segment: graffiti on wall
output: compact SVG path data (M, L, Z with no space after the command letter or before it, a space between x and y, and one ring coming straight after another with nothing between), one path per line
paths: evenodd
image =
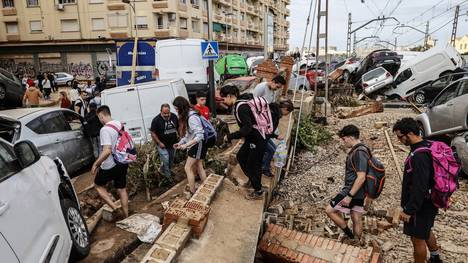
M63 64L59 63L41 62L39 64L39 69L36 69L32 62L17 62L13 59L0 59L0 67L17 75L22 75L26 74L30 76L37 76L41 72L66 72L73 75L77 75L77 79L92 79L95 77L95 73L94 68L96 71L96 75L98 76L115 74L115 63L112 63L112 66L109 65L109 61L97 61L95 69L91 63L81 63L83 62L75 63Z

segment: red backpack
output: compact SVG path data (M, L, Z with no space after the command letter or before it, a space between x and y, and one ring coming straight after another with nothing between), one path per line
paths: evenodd
M135 145L131 136L126 130L125 132L124 126L119 130L117 127L111 124L104 125L113 129L118 132L118 137L117 142L113 150L113 157L115 161L120 164L127 164L131 163L135 161L137 157L137 153Z

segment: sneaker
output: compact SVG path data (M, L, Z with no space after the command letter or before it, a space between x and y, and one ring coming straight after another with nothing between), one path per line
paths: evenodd
M439 255L435 255L437 256L431 256L428 261L430 263L442 263L443 261L441 260Z
M258 191L254 191L247 195L246 194L246 199L249 200L259 200L263 199L264 193L264 191L262 190Z

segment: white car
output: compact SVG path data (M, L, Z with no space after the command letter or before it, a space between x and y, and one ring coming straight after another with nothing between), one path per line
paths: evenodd
M84 219L80 211L79 202L69 178L59 159L53 160L45 156L41 156L32 142L28 141L22 141L13 145L0 138L0 254L1 262L22 262L26 263L35 262L50 262L59 263L75 261L88 256L90 249L90 239Z
M360 64L360 62L358 59L352 58L348 58L343 64L336 68L343 70L343 73L342 78L346 81L348 81L350 77L351 74L356 71Z
M294 72L292 72L291 75L291 77L289 81L288 89L291 90L295 90L297 84L297 90L310 90L310 84L305 75L298 75Z
M67 86L71 86L71 83L73 79L73 77L71 74L64 72L57 72L59 73L55 73L55 81L58 86L62 86L66 85Z
M378 67L378 68L372 70L366 73L362 76L362 85L364 94L368 95L372 93L385 87L387 87L393 83L393 76L386 70L382 67Z

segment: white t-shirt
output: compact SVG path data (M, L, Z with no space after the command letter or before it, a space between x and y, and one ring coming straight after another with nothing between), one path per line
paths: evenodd
M255 88L253 92L253 96L256 97L264 97L267 101L269 103L275 102L276 100L276 93L275 91L270 89L267 82L261 82L263 83L259 83Z
M113 120L109 122L104 126L100 129L100 144L102 147L105 146L111 146L113 152L118 139L118 132L114 129L111 127L105 126L108 124L110 124L116 127L119 131L122 127L122 125L119 121ZM100 165L101 169L106 170L113 168L116 164L112 155L111 155Z

